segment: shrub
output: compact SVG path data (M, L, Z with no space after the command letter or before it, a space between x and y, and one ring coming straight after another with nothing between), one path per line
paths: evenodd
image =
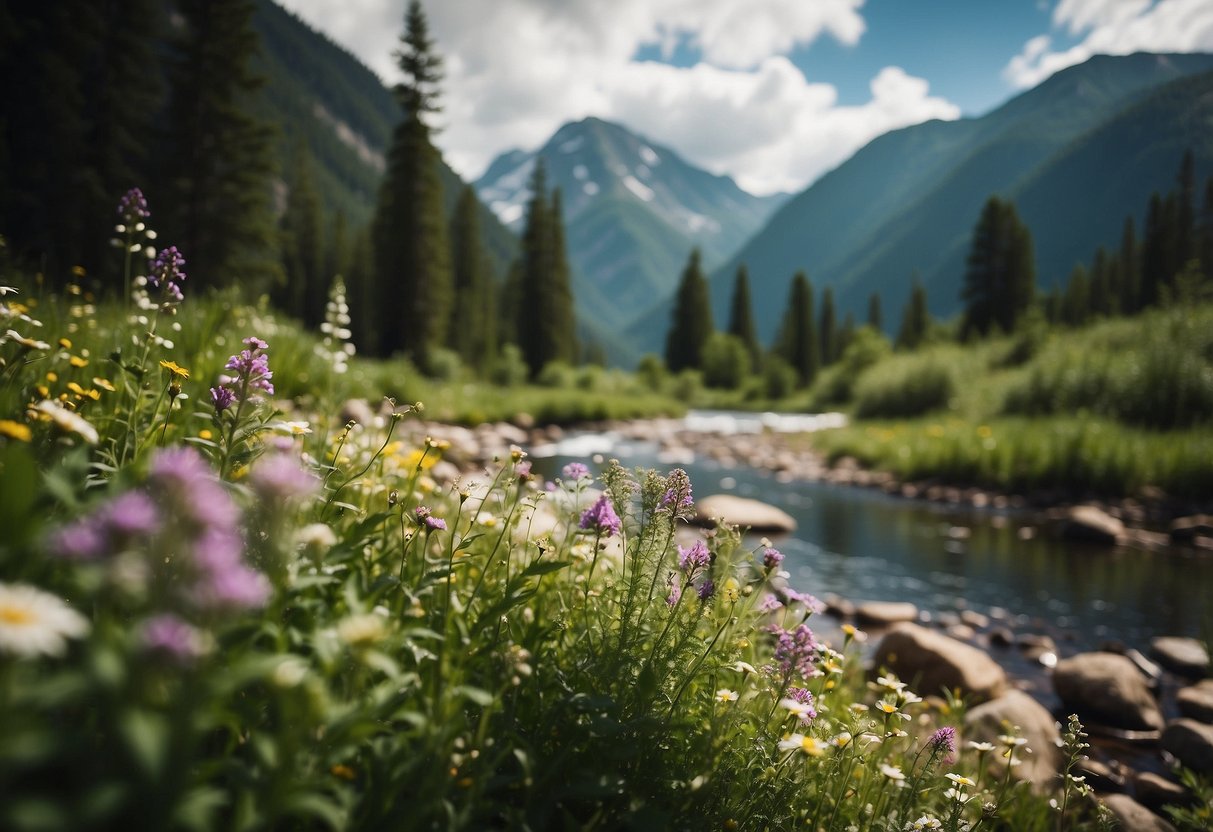
M857 382L855 396L855 415L860 418L897 418L914 416L947 407L955 394L956 388L953 371L944 360L930 353L918 353L895 357L865 372Z

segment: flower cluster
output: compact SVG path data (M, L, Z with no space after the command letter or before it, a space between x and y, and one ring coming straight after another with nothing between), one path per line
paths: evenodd
M659 501L659 508L668 511L674 518L684 518L688 516L693 505L692 486L688 475L684 469L673 469L666 479L666 487Z
M180 284L187 278L182 269L185 264L185 260L176 246L169 246L158 253L147 276L147 282L151 287L162 290L166 298L174 302L180 302L184 299Z
M316 347L317 354L331 362L333 371L338 374L347 373L349 360L355 353L355 346L352 342L351 319L347 302L344 280L339 276L334 280L326 306L325 319L320 325L320 330L324 337L322 343Z
M702 540L697 540L688 548L678 545L678 558L679 568L687 577L688 582L711 564L711 554Z
M235 404L258 400L259 394L274 395L272 380L273 374L268 365L268 357L265 353L269 345L260 338L251 336L243 340L245 349L230 357L224 368L236 375L220 375L220 385L210 389L212 403L217 412L223 412Z
M619 534L622 524L612 505L608 495L603 494L588 508L581 515L579 525L581 529L609 536Z
M436 531L440 530L444 531L448 528L444 519L433 516L431 510L425 506L418 506L414 512L418 524L424 526L427 531Z
M819 655L820 647L811 629L805 624L801 624L791 631L778 627L770 628L776 637L774 659L779 669L786 678L797 677L805 680L821 674L815 665Z
M778 569L784 561L784 555L778 550L767 546L762 553L762 563L765 571L769 573Z
M951 726L944 726L932 733L927 744L933 756L938 757L940 763L945 766L950 766L955 762L957 741L955 728Z
M125 226L132 226L150 216L147 202L140 188L134 186L120 198L117 211L122 221Z
M564 480L571 482L576 482L591 479L591 475L587 466L579 462L571 462L562 467L562 476Z

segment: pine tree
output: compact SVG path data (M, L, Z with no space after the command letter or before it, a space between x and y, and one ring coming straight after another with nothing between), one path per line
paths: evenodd
M369 227L355 235L349 250L349 261L344 272L346 291L349 301L355 343L362 353L379 343L379 317L375 287L375 255Z
M697 248L692 250L682 275L675 299L665 353L667 367L675 373L685 369L699 369L702 365L702 351L713 331L713 323L708 285L700 264L700 252Z
M835 349L835 354L837 359L841 359L855 338L857 326L853 312L848 311L844 318L843 324L839 330L837 338L837 345Z
M1199 259L1201 271L1206 279L1213 279L1213 175L1206 180L1202 208L1198 222L1196 238L1197 244L1197 255Z
M879 331L883 330L883 320L881 298L878 293L874 292L869 297L867 320L867 325Z
M441 63L428 32L428 24L418 0L412 0L405 14L405 29L395 58L405 79L394 88L404 116L395 130L389 154L387 172L380 190L372 231L375 262L376 307L379 311L378 352L384 356L400 351L423 368L428 368L431 351L445 343L452 299L450 259L441 185L438 172L439 154L433 143L426 117L438 111L437 85L441 78Z
M548 363L555 361L571 363L577 359L575 324L568 263L565 249L560 196L557 190L549 199L546 188L546 173L542 160L538 160L532 174L531 195L523 238L516 311L516 340L532 376L536 376Z
M1178 186L1175 225L1175 274L1185 268L1189 260L1197 256L1195 203L1196 197L1195 164L1192 149L1185 150L1177 178Z
M314 184L311 158L302 147L296 147L285 211L281 221L282 245L285 279L280 295L282 307L309 327L317 327L324 318L328 288L334 273L327 272L328 259L325 247L324 218L320 198Z
M776 342L776 353L795 370L799 384L804 387L813 383L819 368L819 343L814 318L812 286L804 271L798 271L790 283L784 316Z
M1031 307L1035 289L1035 265L1030 233L1019 219L1013 204L991 196L985 204L974 230L962 291L962 299L965 305L961 331L962 337L984 336L996 327L1004 332L1012 332L1021 316Z
M838 346L838 334L832 288L827 286L823 291L819 330L820 344L821 366L829 366L839 359Z
M1081 326L1089 319L1091 310L1091 284L1088 271L1083 265L1077 264L1071 272L1061 303L1061 321L1070 326Z
M265 286L277 276L279 259L274 250L273 218L270 206L270 183L274 170L272 152L273 129L252 114L254 96L263 82L250 68L259 41L252 25L252 0L182 0L175 5L181 22L169 58L170 97L166 151L160 162L166 187L148 195L154 205L164 206L157 222L161 241L177 245L188 260L191 285L197 288L251 281Z
M451 258L454 287L454 302L448 338L448 345L457 352L465 365L481 371L485 371L495 349L496 331L494 287L490 268L480 235L479 202L472 187L464 185L450 223Z
M925 341L930 325L930 316L927 305L926 292L917 275L912 278L912 285L910 297L903 311L901 325L896 340L896 344L898 348L910 350L916 349Z
M730 307L730 313L727 332L741 340L750 354L752 367L756 369L760 366L761 350L758 340L752 309L748 273L745 264L740 264L737 270Z
M1089 302L1089 312L1095 316L1109 316L1117 314L1119 310L1119 301L1112 261L1104 247L1099 246L1093 258L1090 273Z
M1162 288L1167 282L1166 270L1169 257L1167 250L1167 235L1163 197L1155 191L1151 196L1148 206L1141 249L1140 286L1137 308L1142 309L1155 305L1159 300Z
M1123 226L1118 257L1118 270L1120 277L1120 308L1126 314L1133 314L1140 310L1141 276L1141 255L1137 241L1134 221L1132 216L1127 216Z
M553 261L553 277L549 287L548 306L554 332L554 341L557 347L556 359L575 364L578 354L576 331L576 320L572 290L572 277L565 240L563 204L561 190L557 188L551 193L550 208Z

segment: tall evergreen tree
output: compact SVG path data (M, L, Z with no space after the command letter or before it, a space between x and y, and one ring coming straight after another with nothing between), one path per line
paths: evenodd
M394 88L404 116L394 131L386 175L381 186L372 231L375 260L379 353L385 355L401 352L423 368L428 367L431 351L445 343L452 300L450 254L438 167L439 159L426 118L439 110L437 86L441 78L441 60L436 53L419 0L411 0L405 15L405 29L396 58L404 79Z
M1188 148L1184 153L1177 179L1178 186L1175 225L1175 269L1176 273L1185 268L1189 260L1197 256L1196 237L1196 188L1195 165L1192 149Z
M486 369L496 340L494 289L486 254L480 237L479 202L471 185L465 185L460 194L450 225L451 258L454 290L454 300L448 338L449 346L459 354L464 364L482 371Z
M1155 191L1151 196L1148 206L1141 249L1140 285L1137 308L1145 308L1156 304L1169 277L1166 273L1170 256L1167 250L1168 235L1163 197Z
M1061 303L1061 319L1063 323L1072 326L1081 326L1089 319L1091 312L1091 283L1088 270L1082 265L1078 263L1071 272Z
M285 281L280 293L282 306L309 327L316 327L323 321L328 289L334 273L327 272L328 259L325 246L324 217L319 195L314 184L312 161L302 146L296 148L285 210L281 221L282 247Z
M273 128L253 115L254 96L263 82L250 68L259 41L252 25L252 0L181 0L175 5L180 22L169 58L170 103L167 120L167 150L161 164L165 188L151 193L153 205L160 205L164 222L156 221L162 242L178 245L189 262L190 283L196 288L251 281L264 285L278 274L278 257L274 250L273 218L270 203L271 178L274 173L272 150Z
M727 332L741 340L750 354L752 367L756 368L760 365L761 349L758 341L752 309L748 272L745 265L741 264L737 270L730 307L730 313Z
M1100 245L1095 252L1090 270L1089 311L1096 316L1110 316L1119 313L1119 296L1113 261L1104 247Z
M838 347L839 343L835 309L832 288L827 286L823 291L819 330L820 344L821 366L828 366L834 363L839 357Z
M688 368L695 369L702 367L702 351L713 331L713 323L708 284L701 267L699 250L695 247L690 255L681 277L672 311L671 324L667 337L665 356L667 367L674 373Z
M1005 332L1011 332L1020 318L1031 307L1035 289L1035 269L1033 248L1029 231L1019 219L1013 204L992 196L986 202L974 230L961 296L965 306L962 324L962 336L985 335L996 327Z
M371 350L379 343L378 330L380 316L375 287L375 268L374 249L370 229L366 228L356 234L349 248L349 257L345 273L348 303L351 309L352 327L355 342L361 352Z
M857 326L853 312L848 311L844 317L843 323L838 332L837 343L835 350L836 359L840 359L854 340Z
M883 330L883 321L881 297L878 292L872 292L869 298L867 321L867 325L872 327L878 331Z
M516 341L533 377L552 361L575 362L577 355L570 277L561 218L561 201L558 190L549 200L546 188L546 174L543 162L538 160L532 175L531 194L523 239L516 312Z
M1126 314L1133 314L1140 309L1141 257L1137 241L1133 216L1126 217L1122 231L1120 246L1118 254L1118 263L1120 298L1120 309Z
M910 297L903 311L900 328L896 340L897 347L910 350L918 348L925 341L930 325L930 315L928 310L925 290L916 274L912 280L912 285Z
M775 352L795 370L800 386L812 385L819 368L819 344L814 317L813 289L807 275L802 271L798 271L791 281L783 319L775 345Z

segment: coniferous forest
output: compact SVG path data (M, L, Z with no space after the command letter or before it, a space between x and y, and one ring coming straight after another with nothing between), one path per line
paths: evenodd
M592 116L562 125L540 148L503 152L475 182L461 180L442 155L454 65L423 1L401 2L390 87L351 54L271 0L205 0L0 3L0 830L785 829L892 831L1210 829L1213 807L1209 593L1213 577L1213 55L1101 55L1057 73L982 115L885 131L795 194L754 195L626 126Z

